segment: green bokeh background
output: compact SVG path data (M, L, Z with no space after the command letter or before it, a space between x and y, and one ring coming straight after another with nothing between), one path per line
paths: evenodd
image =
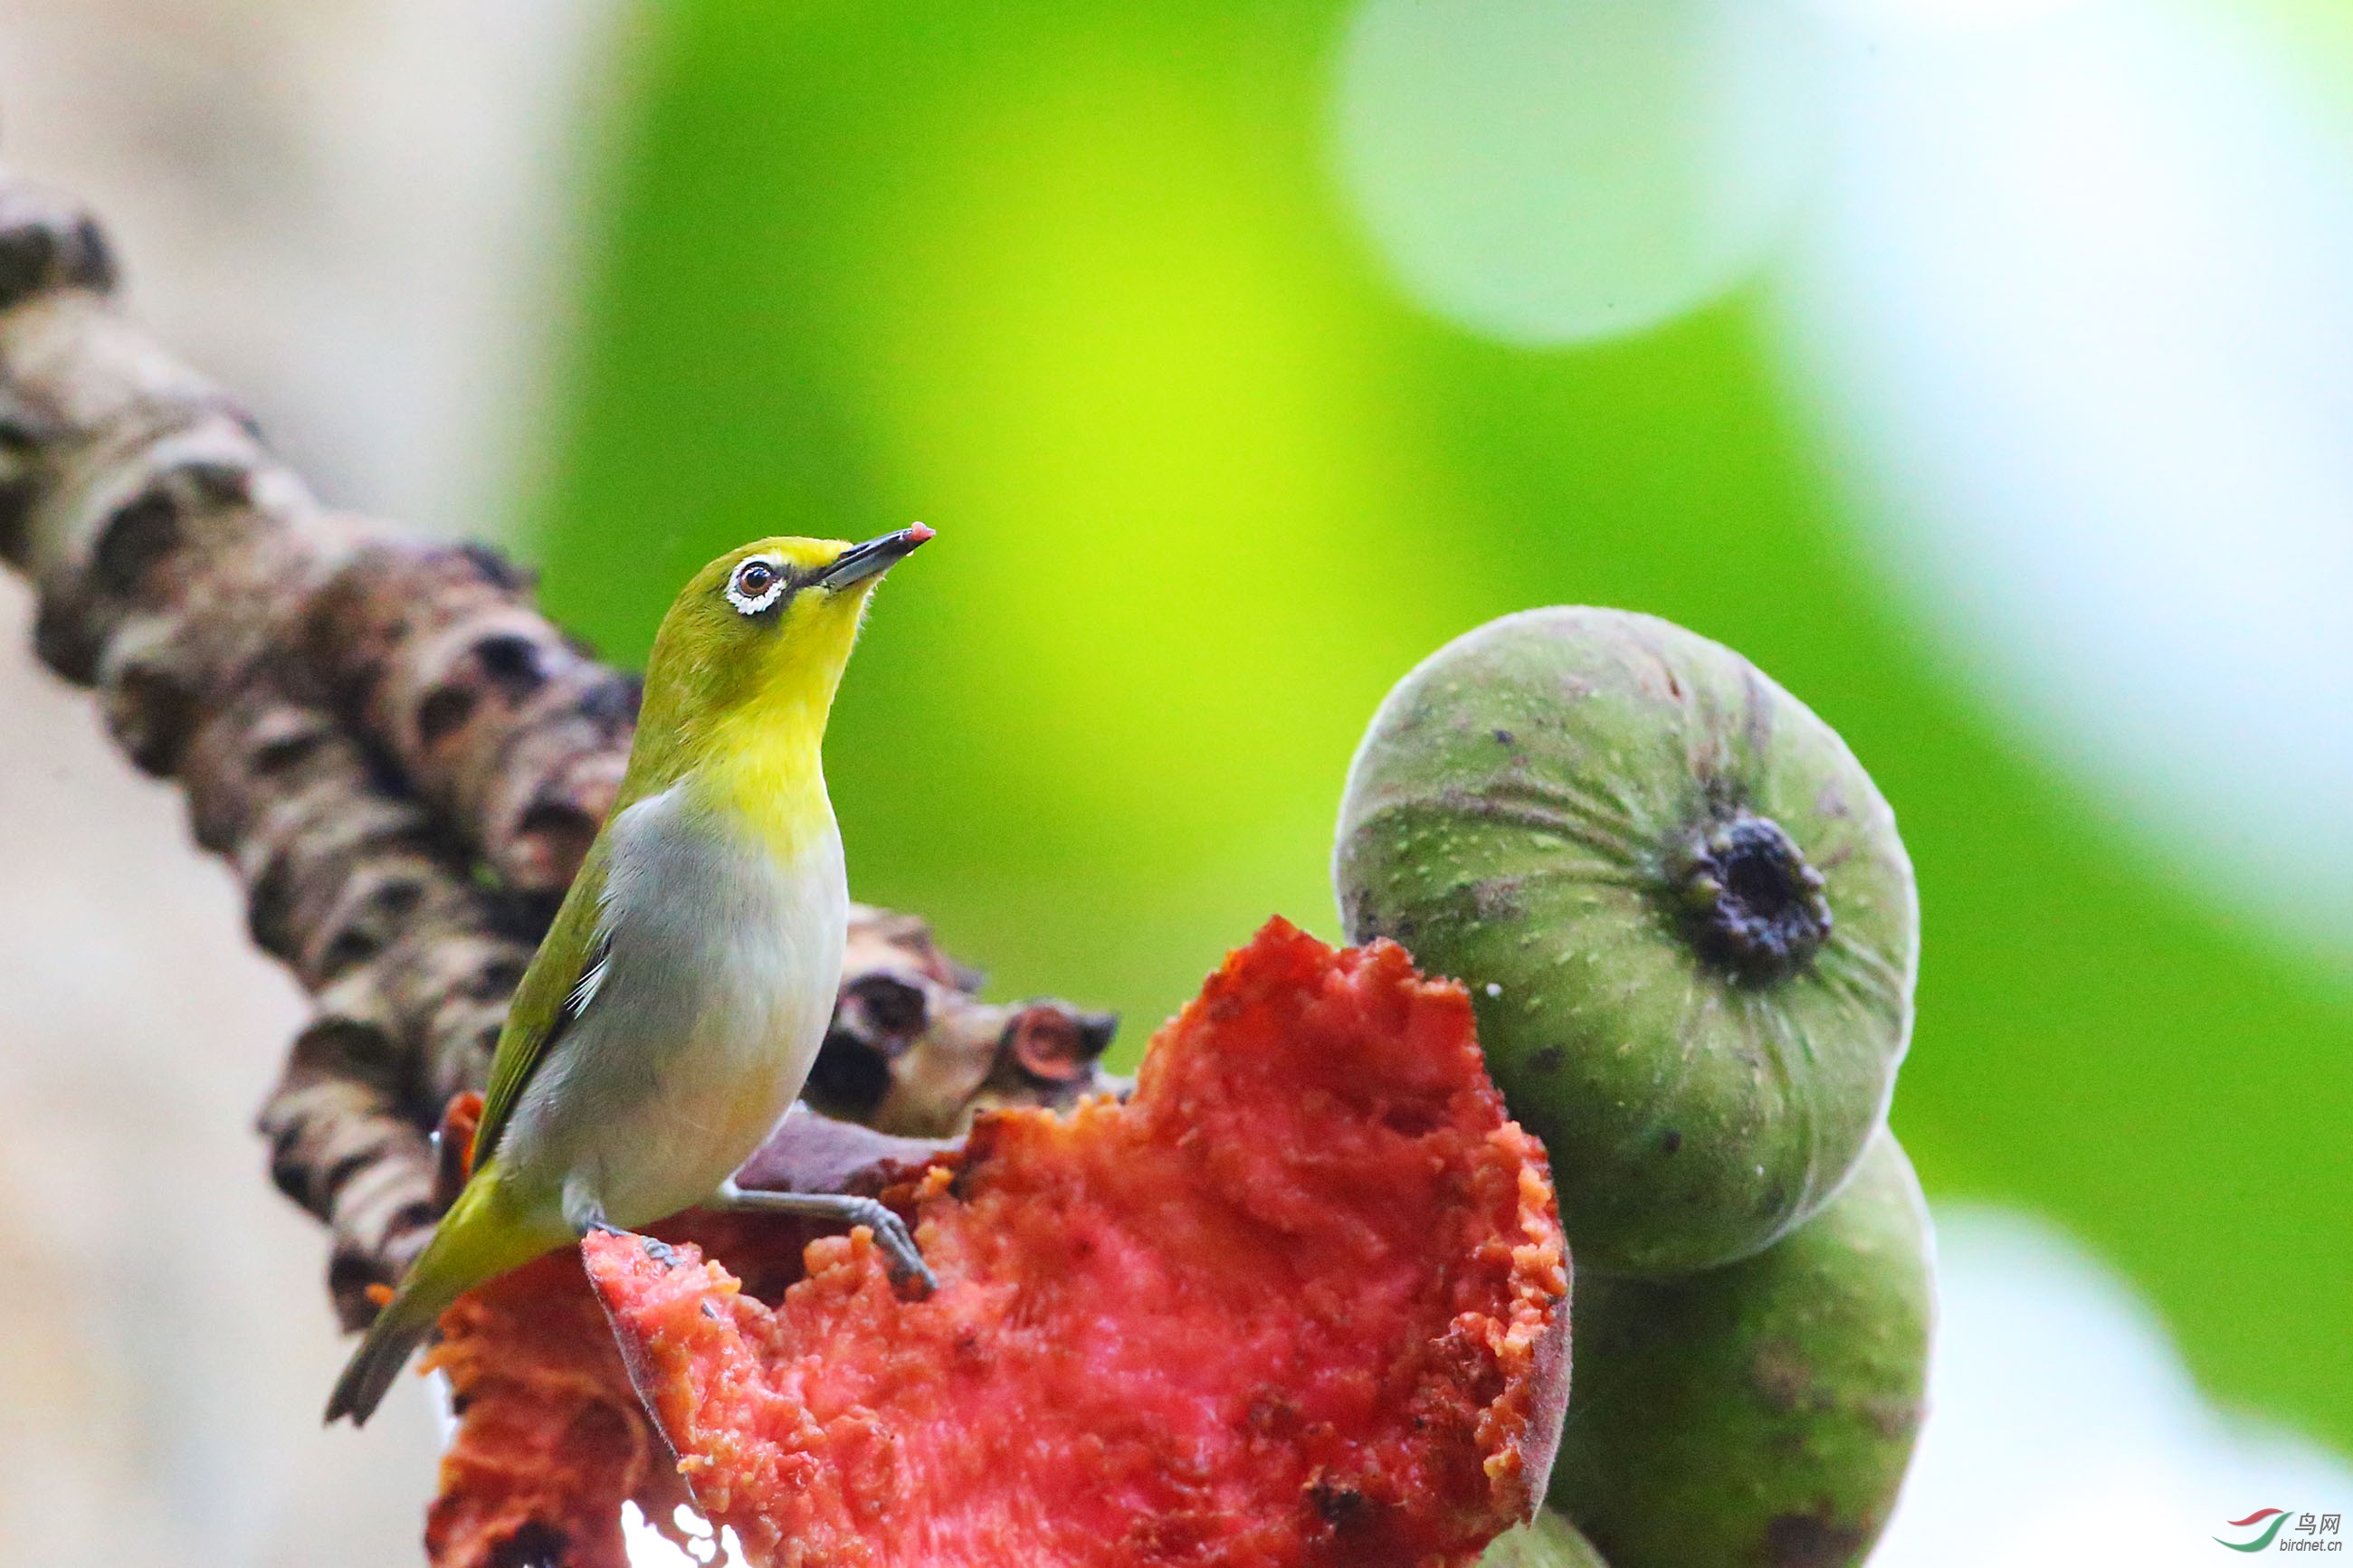
M1926 927L1918 1031L1894 1117L1934 1196L1982 1196L2050 1215L2130 1274L2167 1317L2208 1389L2353 1450L2353 986L2224 912L1970 688L1865 557L1830 459L1788 408L1753 300L1736 298L1634 340L1577 352L1529 353L1482 342L1419 314L1389 287L1340 203L1322 136L1338 5L1208 3L1155 10L1029 0L994 5L694 0L664 10L607 172L605 242L584 315L551 483L534 509L547 605L618 658L638 659L679 580L723 547L776 531L860 537L921 518L941 536L881 593L829 741L829 769L859 897L923 912L1008 995L1057 993L1124 1011L1123 1060L1270 911L1336 935L1325 866L1339 787L1356 736L1388 684L1443 639L1500 613L1541 603L1599 602L1662 614L1744 650L1841 730L1894 803L1919 871Z

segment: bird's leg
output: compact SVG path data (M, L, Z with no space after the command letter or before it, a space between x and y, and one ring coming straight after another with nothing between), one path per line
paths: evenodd
M786 1215L849 1226L868 1226L891 1263L893 1277L919 1279L928 1291L937 1289L937 1282L898 1215L872 1197L829 1194L805 1194L742 1188L732 1177L723 1183L708 1206Z
M630 1237L634 1234L610 1223L600 1202L584 1188L567 1184L564 1201L564 1212L576 1237L585 1240L592 1232ZM658 1238L646 1236L634 1236L648 1257L667 1268L676 1267L680 1261L674 1249Z
M562 1208L565 1219L576 1237L584 1238L593 1232L619 1233L619 1228L609 1223L601 1201L586 1184L575 1179L565 1183L562 1195Z

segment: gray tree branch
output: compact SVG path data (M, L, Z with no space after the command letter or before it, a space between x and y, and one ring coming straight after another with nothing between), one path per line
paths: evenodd
M252 940L288 964L318 1003L259 1118L276 1184L331 1228L330 1289L347 1325L373 1315L368 1286L394 1281L424 1242L438 1211L431 1132L453 1096L481 1086L510 994L615 794L633 734L638 689L535 611L526 577L489 549L435 543L326 507L275 457L235 402L152 340L116 308L116 271L101 226L77 203L0 172L0 555L37 589L36 652L63 678L94 688L111 731L132 764L183 785L196 841L230 862L244 884ZM977 976L939 952L923 921L863 907L856 912L839 1009L809 1093L818 1109L904 1136L946 1136L988 1103L1054 1104L1117 1086L1096 1064L1115 1021L1050 999L1003 1007L980 1001Z

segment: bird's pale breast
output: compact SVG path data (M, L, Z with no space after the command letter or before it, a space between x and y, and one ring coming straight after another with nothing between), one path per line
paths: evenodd
M683 784L634 805L612 824L605 906L612 935L606 969L591 1001L533 1076L499 1153L507 1189L524 1184L532 1207L560 1202L565 1183L587 1183L614 1225L643 1226L707 1197L754 1148L799 1091L830 1018L845 938L847 898L839 837L828 811L789 861Z

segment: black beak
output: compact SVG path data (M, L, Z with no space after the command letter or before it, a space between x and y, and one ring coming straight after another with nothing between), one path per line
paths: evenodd
M838 590L878 575L935 535L933 530L920 523L854 545L809 578L808 582L828 590Z

